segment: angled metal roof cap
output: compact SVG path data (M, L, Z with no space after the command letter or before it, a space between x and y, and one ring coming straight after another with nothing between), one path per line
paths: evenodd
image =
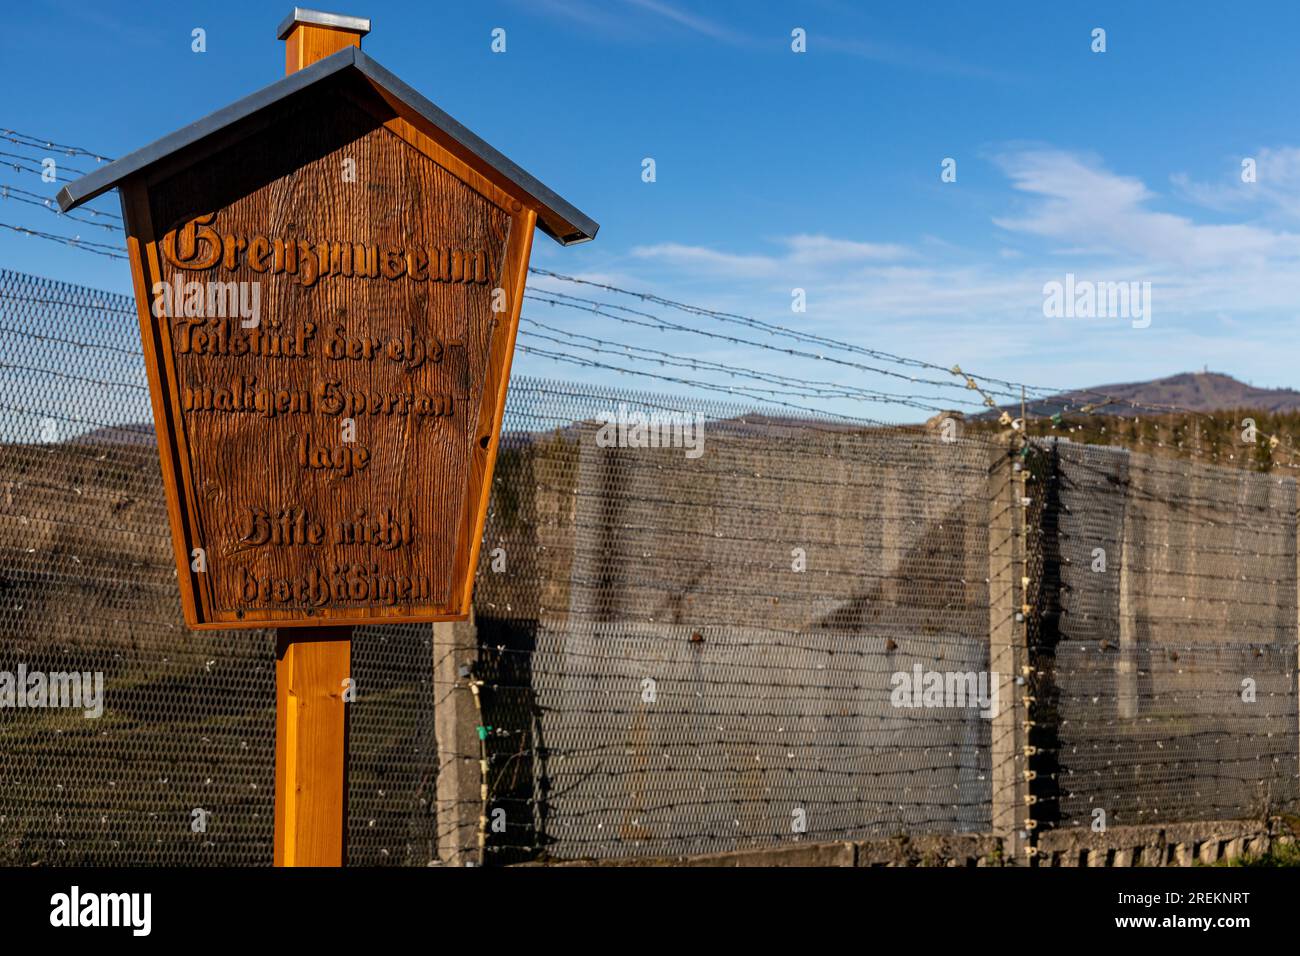
M371 31L371 21L367 18L324 12L295 6L290 14L286 16L277 29L277 39L284 40L296 25L303 24L328 27L358 33L364 36Z
M117 186L120 182L176 152L186 148L326 78L354 68L372 82L388 91L425 120L459 143L462 147L521 189L539 205L538 226L564 246L594 239L600 225L425 98L356 47L347 47L138 150L116 160L63 187L56 196L61 210L66 212Z

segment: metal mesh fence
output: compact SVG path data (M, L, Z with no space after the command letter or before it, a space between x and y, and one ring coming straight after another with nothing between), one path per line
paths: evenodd
M787 842L998 830L1023 814L1025 772L1036 767L1034 818L1043 826L1089 826L1100 808L1110 824L1237 818L1294 807L1297 797L1295 485L1292 479L1067 442L1034 444L1036 483L1009 497L1007 444L921 428L869 427L834 419L521 378L512 383L478 574L465 672L441 672L430 626L360 628L352 644L358 702L350 706L348 863L420 866L450 855L487 862L715 852ZM0 704L5 672L103 674L102 717L88 721L78 709L0 707L0 864L270 864L273 825L274 637L268 632L188 632L181 619L134 306L130 299L0 270ZM1017 734L1024 721L1036 727L1033 749Z
M1061 825L1089 826L1102 810L1109 825L1258 817L1293 807L1297 799L1296 506L1295 479L1063 442L1053 446L1059 495L1044 526L1058 561L1060 583L1054 675L1059 745Z
M274 635L265 631L191 632L182 620L134 305L131 299L0 270L0 672L103 674L102 717L87 720L80 709L0 707L0 864L173 864L270 865L272 855L275 707ZM350 727L349 862L356 864L426 864L435 854L433 793L436 755L433 743L429 628L400 626L360 631L354 639L353 676L366 705L353 708Z
M503 860L525 851L584 857L723 851L793 839L823 840L904 832L988 831L990 824L990 724L971 707L893 707L891 675L923 672L985 673L988 669L988 445L891 429L853 430L831 420L791 420L726 406L541 382L512 384L508 413L513 440L500 457L476 594L479 636L489 680L484 721L493 727L493 807L505 809L506 833L488 844ZM700 416L705 442L698 457L683 442L638 447L681 415Z

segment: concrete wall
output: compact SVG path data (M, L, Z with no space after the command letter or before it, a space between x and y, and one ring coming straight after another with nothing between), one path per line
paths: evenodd
M990 831L1019 845L1089 828L1101 809L1108 827L1250 817L1297 802L1295 487L1291 480L1063 442L1044 451L1051 459L1042 484L1023 483L995 445L884 430L862 432L729 417L711 426L703 458L687 460L680 449L598 448L593 424L534 437L499 474L513 501L488 523L484 553L498 543L514 556L510 574L479 573L481 645L521 651L530 669L497 697L499 720L521 734L505 748L522 754L539 733L548 757L529 766L546 807L527 836L555 857L697 852L782 842L790 807L817 805L811 841L894 833ZM897 735L882 704L899 661L941 671L967 665L1003 672L1001 728L962 737L956 714L936 714L929 729L944 739ZM1047 679L1033 718L1051 724L1048 750L1025 748L1025 628L1014 615L1030 602ZM647 709L637 696L644 678L656 678L675 711ZM893 754L878 765L827 762L847 746ZM991 776L975 807L960 778L963 766ZM849 673L845 716L832 723L835 681ZM1038 496L1032 529L1021 528L1020 496ZM776 725L791 724L780 785ZM1254 704L1240 700L1244 676L1257 684ZM679 765L675 747L695 751L696 766ZM791 570L793 548L806 554L806 571ZM757 692L756 673L780 675ZM1105 570L1094 571L1094 549L1105 551ZM1038 549L1026 566L1025 537ZM1025 840L1030 815L1040 828Z
M1044 836L1033 864L1040 867L1157 867L1205 865L1266 855L1279 844L1294 844L1294 837L1258 821L1216 821L1162 826L1118 827L1104 833L1053 832ZM560 865L577 866L597 865L699 867L985 867L1019 865L1003 852L1003 843L988 833L950 836L929 836L792 844L749 851L617 861L575 861Z
M1088 827L1101 809L1109 826L1255 816L1294 805L1298 797L1296 723L1296 508L1294 479L1134 454L1121 450L1061 443L1056 450L1058 499L1045 532L1058 555L1062 587L1054 666L1059 741L1060 825Z
M992 724L974 709L891 707L892 674L922 669L986 673L989 668L989 470L996 453L986 444L887 430L851 433L836 427L730 418L708 425L704 456L688 460L681 449L600 448L591 423L517 442L502 461L483 552L504 548L510 570L494 573L485 557L475 601L486 670L504 689L488 696L488 723L502 729L496 760L511 762L513 780L532 777L540 799L520 784L493 800L531 833L511 833L512 842L532 843L554 857L681 853L778 843L791 833L793 812L804 813L809 841L870 834L987 831L992 824ZM641 699L645 680L655 681L657 703Z

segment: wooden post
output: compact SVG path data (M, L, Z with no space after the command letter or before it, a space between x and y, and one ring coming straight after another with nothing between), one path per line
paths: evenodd
M351 627L322 627L318 628L285 628L277 631L277 664L276 787L274 861L275 866L341 866L344 860L346 804L347 706L344 699L345 683L350 675Z
M344 862L346 809L347 706L344 700L345 683L350 677L351 627L277 629L277 665L276 787L274 861L275 866L342 866ZM279 38L285 40L286 76L348 46L359 46L370 22L295 9L280 27Z
M348 46L361 47L361 39L370 30L368 19L317 12L295 7L293 11L282 23L277 37L285 41L286 75L293 73Z

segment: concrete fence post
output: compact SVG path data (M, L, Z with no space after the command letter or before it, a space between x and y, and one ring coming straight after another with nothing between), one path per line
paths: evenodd
M472 615L468 622L433 623L434 717L438 764L437 787L437 828L439 861L446 865L467 865L477 862L477 833L482 806L477 713L470 686L471 669L477 658L477 631Z
M1027 864L1028 780L1026 709L1023 703L1023 669L1027 663L1026 630L1022 612L1023 599L1024 536L1018 456L1009 449L998 449L991 456L988 487L989 569L989 667L997 682L999 707L991 725L992 789L992 832L1002 843L1005 860L1018 865Z
M1116 679L1117 714L1120 719L1134 719L1138 717L1140 696L1138 678L1141 667L1139 629L1139 617L1145 617L1139 570L1141 528L1134 513L1137 503L1136 498L1130 503L1132 472L1127 454L1120 467L1120 501L1122 516L1119 526L1121 536L1117 615L1119 654Z

